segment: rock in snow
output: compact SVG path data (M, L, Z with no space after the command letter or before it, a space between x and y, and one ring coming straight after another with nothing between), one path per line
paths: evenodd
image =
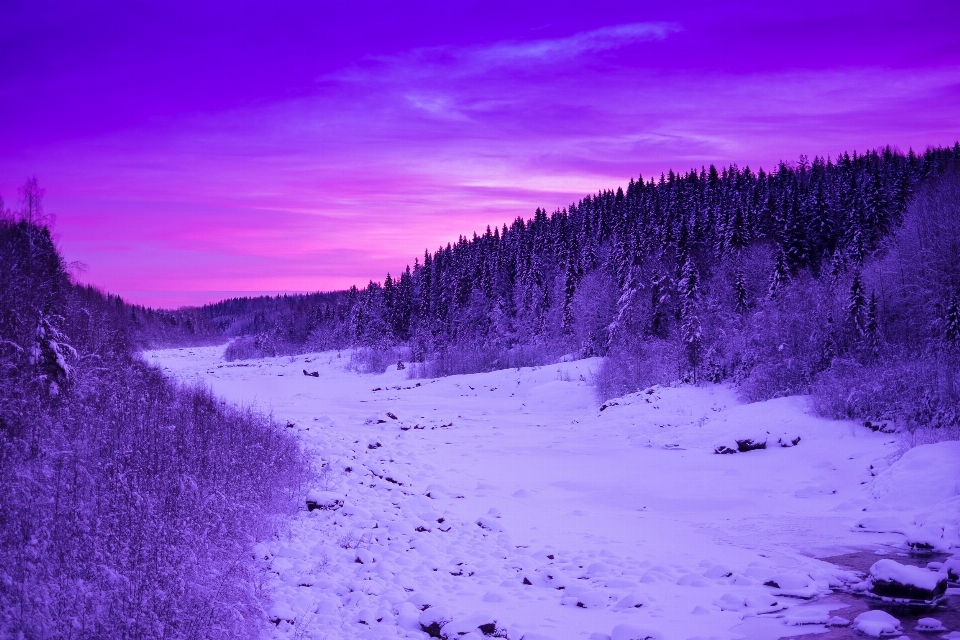
M343 506L343 497L331 492L316 490L312 490L307 493L306 500L306 506L310 512L316 509L327 510L336 510Z
M960 555L954 555L943 562L939 570L946 575L950 583L956 583L960 582Z
M916 626L917 631L930 633L947 631L947 629L940 620L928 617L919 619Z
M870 569L869 588L870 593L882 599L897 602L912 602L916 601L933 604L945 595L947 584L946 576L923 568L901 564L891 559L883 559L874 564Z

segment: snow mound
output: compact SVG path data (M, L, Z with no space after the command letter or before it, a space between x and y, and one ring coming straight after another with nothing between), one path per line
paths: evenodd
M880 637L893 636L901 633L901 626L899 620L885 611L879 610L872 610L861 614L855 618L853 625L853 629L868 636L880 638Z
M893 514L884 514L880 515L873 515L864 517L855 523L854 528L865 531L881 533L887 532L900 533L904 533L909 527L900 516Z
M591 391L587 387L571 382L556 380L535 387L529 390L527 397L527 402L531 407L548 408L553 411L559 411L566 412L587 409L596 405Z
M819 595L820 591L815 582L807 575L795 572L783 572L775 575L765 582L764 585L774 588L774 595L786 596L804 599L811 599Z
M947 629L940 620L928 617L919 619L917 623L916 630L922 632L936 632L947 631Z
M662 637L659 632L629 624L619 624L612 629L611 636L611 640L661 640Z
M890 507L905 507L932 506L960 495L960 441L952 441L918 446L909 450L898 460L877 476L873 489L873 496Z
M789 626L818 625L827 624L832 620L829 610L812 608L814 609L798 609L785 615L784 622Z

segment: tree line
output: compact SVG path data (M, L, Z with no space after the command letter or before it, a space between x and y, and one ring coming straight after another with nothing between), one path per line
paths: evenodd
M226 357L245 357L351 347L359 369L380 370L399 359L412 362L411 375L433 376L553 362L562 357L604 356L596 381L600 397L612 397L659 381L734 381L749 400L842 387L870 382L874 391L848 394L855 403L823 400L822 411L839 417L895 417L911 424L951 422L954 384L945 346L960 332L960 282L945 282L932 292L891 274L930 270L917 262L930 251L904 254L905 234L915 233L920 210L936 199L942 211L957 202L943 196L960 163L960 143L919 153L885 149L779 164L771 171L715 166L630 181L625 188L602 191L549 214L544 210L429 251L398 274L339 293L234 300L206 306L200 311L233 340ZM902 375L926 382L928 389L894 389ZM957 267L941 256L939 267L955 273Z

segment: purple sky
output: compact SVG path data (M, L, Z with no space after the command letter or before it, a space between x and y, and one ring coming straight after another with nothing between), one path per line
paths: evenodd
M250 293L336 289L397 273L424 250L545 207L552 211L597 190L624 185L629 178L716 163L771 167L778 161L892 145L902 149L951 144L960 138L960 2L639 2L330 3L326 2L56 2L5 0L0 6L0 194L11 207L26 176L38 176L66 258L87 264L82 279L141 303L169 307Z

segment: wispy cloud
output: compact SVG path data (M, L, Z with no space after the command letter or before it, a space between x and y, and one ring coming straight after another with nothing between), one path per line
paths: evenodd
M569 61L586 55L615 50L637 43L664 40L671 34L682 31L680 24L665 22L640 22L608 26L576 33L566 37L523 41L511 40L501 41L490 44L424 47L413 49L393 56L377 56L369 59L382 65L376 68L354 67L320 79L325 80L356 82L366 82L386 79L405 80L434 76L439 73L461 76L477 75L513 67L556 64Z
M466 57L490 66L537 62L562 62L586 53L591 53L615 49L639 42L663 40L671 34L680 31L681 27L675 23L653 22L642 22L610 26L582 32L563 38L537 40L526 42L503 42L467 51Z

